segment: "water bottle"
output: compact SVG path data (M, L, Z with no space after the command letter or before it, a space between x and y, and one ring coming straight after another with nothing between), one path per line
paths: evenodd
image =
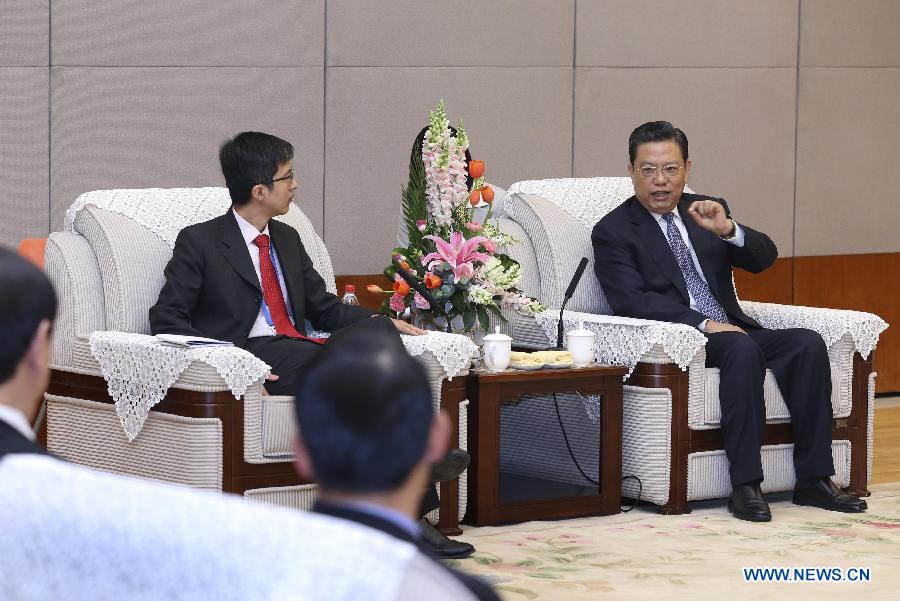
M347 284L345 286L345 290L344 294L342 298L342 303L348 305L358 306L359 302L357 297L355 293L355 285Z

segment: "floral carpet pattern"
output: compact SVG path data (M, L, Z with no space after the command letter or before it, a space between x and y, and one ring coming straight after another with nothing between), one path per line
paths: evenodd
M774 517L771 523L755 524L736 520L728 513L723 500L692 504L693 513L679 516L660 516L650 507L640 507L631 512L613 516L525 523L498 527L466 528L460 539L474 544L478 551L469 559L453 562L454 566L489 579L504 600L687 599L840 599L900 599L900 483L872 486L868 513L845 514L792 505L789 493L768 496ZM824 577L836 577L834 569L813 582L746 582L743 568L789 567L795 580L794 568L840 568L839 577L855 581L820 581ZM851 568L869 569L867 582L865 572L850 572Z

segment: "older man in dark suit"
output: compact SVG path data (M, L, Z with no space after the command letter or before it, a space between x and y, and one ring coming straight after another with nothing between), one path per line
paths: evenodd
M55 315L57 303L54 290L45 275L28 261L6 248L0 248L0 343L0 460L4 455L20 453L46 454L46 450L36 442L32 426L49 379L50 332Z
M777 259L777 248L768 236L732 219L724 199L683 193L691 166L686 135L668 122L649 122L635 129L630 136L628 172L634 184L635 195L601 219L592 230L592 242L595 254L595 272L615 313L630 317L681 323L700 329L707 337L707 366L720 368L721 425L733 489L728 508L738 518L751 521L769 521L772 515L759 487L763 477L760 455L765 419L763 383L766 368L772 370L792 417L794 436L794 464L797 477L793 503L846 512L864 511L867 503L839 490L830 479L834 472L831 454L831 381L827 350L821 336L807 329L767 330L740 309L732 283L733 266L758 274Z
M345 305L327 289L295 229L272 218L287 213L298 185L293 170L293 145L279 138L261 132L244 132L223 144L218 156L233 205L224 215L183 229L177 237L172 257L165 270L165 282L155 306L150 309L149 318L152 333L202 336L231 341L270 364L273 374L265 387L269 394L293 394L305 367L323 348L323 340L307 337L306 319L317 329L345 335L367 331L382 331L399 339L397 332L414 335L426 333L406 322L380 315L362 307ZM447 557L463 557L475 550L470 545L449 540L423 519L422 527L438 552ZM458 449L445 458L436 473L435 480L452 479L468 465L468 455ZM439 498L432 486L422 507L423 515L437 507Z

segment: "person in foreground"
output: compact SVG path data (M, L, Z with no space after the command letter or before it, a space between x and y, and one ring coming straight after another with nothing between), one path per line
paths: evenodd
M20 453L47 454L46 450L37 443L31 426L37 414L43 394L49 381L50 333L57 306L55 293L48 279L39 269L9 249L0 247L0 350L0 459L7 455Z
M864 501L841 491L831 480L834 471L831 453L831 378L827 350L821 335L808 329L767 330L740 309L732 283L733 266L756 274L771 266L777 257L777 248L768 236L732 219L727 203L721 198L682 193L691 167L686 134L664 121L644 123L630 134L628 171L636 194L601 219L592 230L596 274L611 307L618 315L686 324L701 330L707 336L706 365L720 369L721 426L733 490L727 508L739 519L762 522L771 520L771 512L759 488L763 478L760 452L765 424L763 385L766 368L772 370L791 415L794 438L794 465L797 479L792 502L840 512L862 512L868 507Z
M336 295L327 291L324 280L315 269L296 229L273 218L287 213L298 187L293 168L293 145L279 138L261 132L243 132L223 144L218 156L233 205L224 215L183 229L177 237L172 257L165 269L165 283L148 315L152 333L208 337L228 341L250 352L270 365L273 373L265 388L269 394L292 394L307 363L323 350L323 339L307 337L306 319L317 329L335 333L332 338L359 331L383 331L399 341L398 332L417 336L426 332L409 324L357 306L344 305ZM423 519L420 525L437 551L446 557L463 557L475 551L470 545L446 538ZM457 448L435 465L434 482L456 478L468 465L469 456ZM437 507L440 500L432 486L421 507L423 516Z
M294 443L297 469L301 476L319 481L319 497L313 511L365 525L419 546L425 554L434 557L429 546L423 544L415 521L422 493L428 480L430 464L444 454L450 434L450 421L445 413L434 414L428 382L421 366L408 355L397 340L379 331L348 336L328 346L310 364L297 388L295 405L299 428ZM453 571L457 578L481 600L499 599L489 586L476 577Z

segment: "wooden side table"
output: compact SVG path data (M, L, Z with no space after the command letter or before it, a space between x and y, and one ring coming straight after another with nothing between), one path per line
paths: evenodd
M479 526L506 522L594 515L608 515L620 512L621 491L622 383L627 367L597 365L583 368L547 369L532 371L507 370L497 373L480 370L471 371L467 380L467 391L470 402L468 431L472 461L468 471L469 508L466 521ZM588 495L583 492L562 492L562 496L553 496L551 482L547 481L548 495L542 498L518 499L501 497L500 448L500 411L502 405L516 401L524 395L576 392L586 395L598 395L600 399L600 485Z

